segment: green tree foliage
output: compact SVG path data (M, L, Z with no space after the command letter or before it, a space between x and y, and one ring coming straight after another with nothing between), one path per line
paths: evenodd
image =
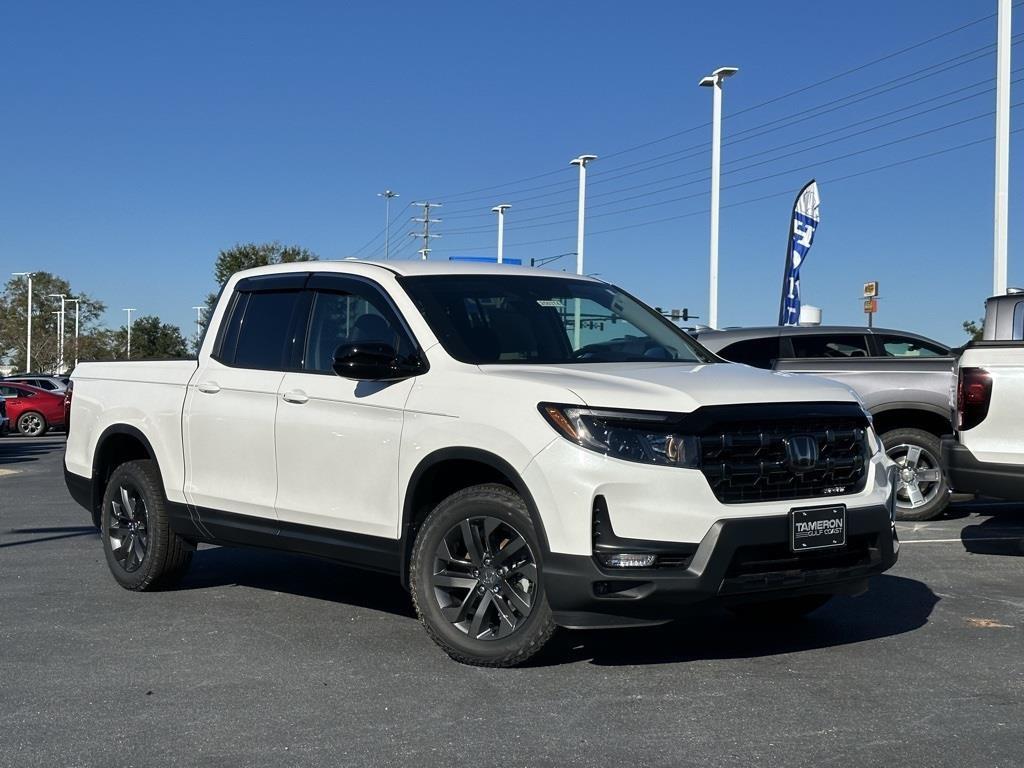
M970 321L964 321L962 324L963 329L972 341L980 341L983 337L983 329L984 321L980 319L978 322Z
M86 339L100 333L99 320L106 307L103 303L84 294L74 292L69 282L49 272L37 272L33 275L32 338L32 368L38 371L48 372L56 370L58 359L57 315L52 314L60 308L59 299L50 298L50 294L60 294L79 299L79 340L80 358L82 348L92 343ZM17 371L25 371L28 281L23 277L10 277L0 295L0 358L9 358ZM68 303L65 330L65 362L69 369L74 363L74 303Z
M161 321L159 317L152 315L146 315L133 320L131 338L131 359L151 359L184 358L189 355L189 346L179 327ZM127 359L127 326L110 333L110 342L109 355L114 359Z
M275 241L268 243L251 243L237 244L231 248L219 252L214 267L214 276L219 289L223 287L234 273L243 270L273 264L301 262L318 260L319 256L306 249L296 245L287 246ZM202 323L204 330L216 304L218 293L210 293L205 301L206 309L203 314Z

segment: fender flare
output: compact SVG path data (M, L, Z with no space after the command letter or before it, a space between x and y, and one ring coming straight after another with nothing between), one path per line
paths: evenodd
M415 511L412 502L420 482L428 470L440 463L452 460L467 460L485 465L503 474L509 481L525 503L544 555L550 552L545 529L536 502L523 479L510 463L498 455L481 449L468 447L449 447L434 451L423 458L414 470L406 487L403 503L399 550L401 558L400 567L400 575L403 586L408 587L409 579L408 567L412 546L412 524Z

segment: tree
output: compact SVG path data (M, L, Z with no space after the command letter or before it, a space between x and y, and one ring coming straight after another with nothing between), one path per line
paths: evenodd
M964 321L962 324L963 329L972 341L980 341L983 337L983 329L984 321L980 319L977 323L973 321Z
M135 319L132 324L131 345L131 359L186 358L189 353L189 345L178 326L162 322L158 316L147 315ZM127 326L112 332L111 354L114 359L127 359Z
M218 286L221 290L233 274L242 270L274 264L313 261L320 259L317 255L306 249L295 245L287 246L276 241L268 243L253 243L237 244L231 248L219 252L214 267L214 276ZM206 308L203 314L201 325L204 331L216 304L218 293L210 293L205 301Z
M56 371L58 360L57 316L53 313L60 308L59 299L50 298L51 293L79 299L79 356L84 358L82 347L84 338L97 332L100 317L105 310L105 304L84 294L73 291L68 281L49 272L37 272L33 274L32 339L32 367L39 371ZM27 282L23 277L10 277L0 295L0 357L9 357L16 370L24 371L26 366ZM68 369L74 364L74 303L66 304L65 343L65 362Z

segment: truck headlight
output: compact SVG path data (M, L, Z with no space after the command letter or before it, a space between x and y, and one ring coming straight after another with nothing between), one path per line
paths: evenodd
M698 436L679 433L676 429L680 416L676 414L656 412L615 410L546 403L541 403L538 407L545 419L564 437L588 449L617 458L642 463L690 468L697 468L700 464L700 442Z

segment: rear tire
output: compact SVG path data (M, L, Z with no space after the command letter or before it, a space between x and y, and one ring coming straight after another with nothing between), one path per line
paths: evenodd
M156 462L151 460L127 462L117 467L111 475L104 496L100 513L101 537L107 562L114 578L125 589L136 591L150 591L168 587L176 583L185 572L191 560L193 547L170 529L162 482Z
M506 485L490 484L469 487L446 498L431 512L418 531L410 563L410 587L416 611L429 636L456 661L476 666L507 667L521 664L538 652L556 631L543 586L541 548L524 500Z
M26 411L20 415L17 421L17 427L19 432L26 437L38 437L44 435L48 429L48 425L46 419L41 413L33 411Z
M831 595L805 595L800 596L732 606L730 610L739 617L745 620L768 623L783 623L795 621L822 607L831 599Z
M896 519L904 521L921 521L930 520L940 515L948 506L950 498L949 486L940 463L940 439L931 433L916 428L902 428L889 431L880 436L886 452L900 467L900 481L897 487Z

